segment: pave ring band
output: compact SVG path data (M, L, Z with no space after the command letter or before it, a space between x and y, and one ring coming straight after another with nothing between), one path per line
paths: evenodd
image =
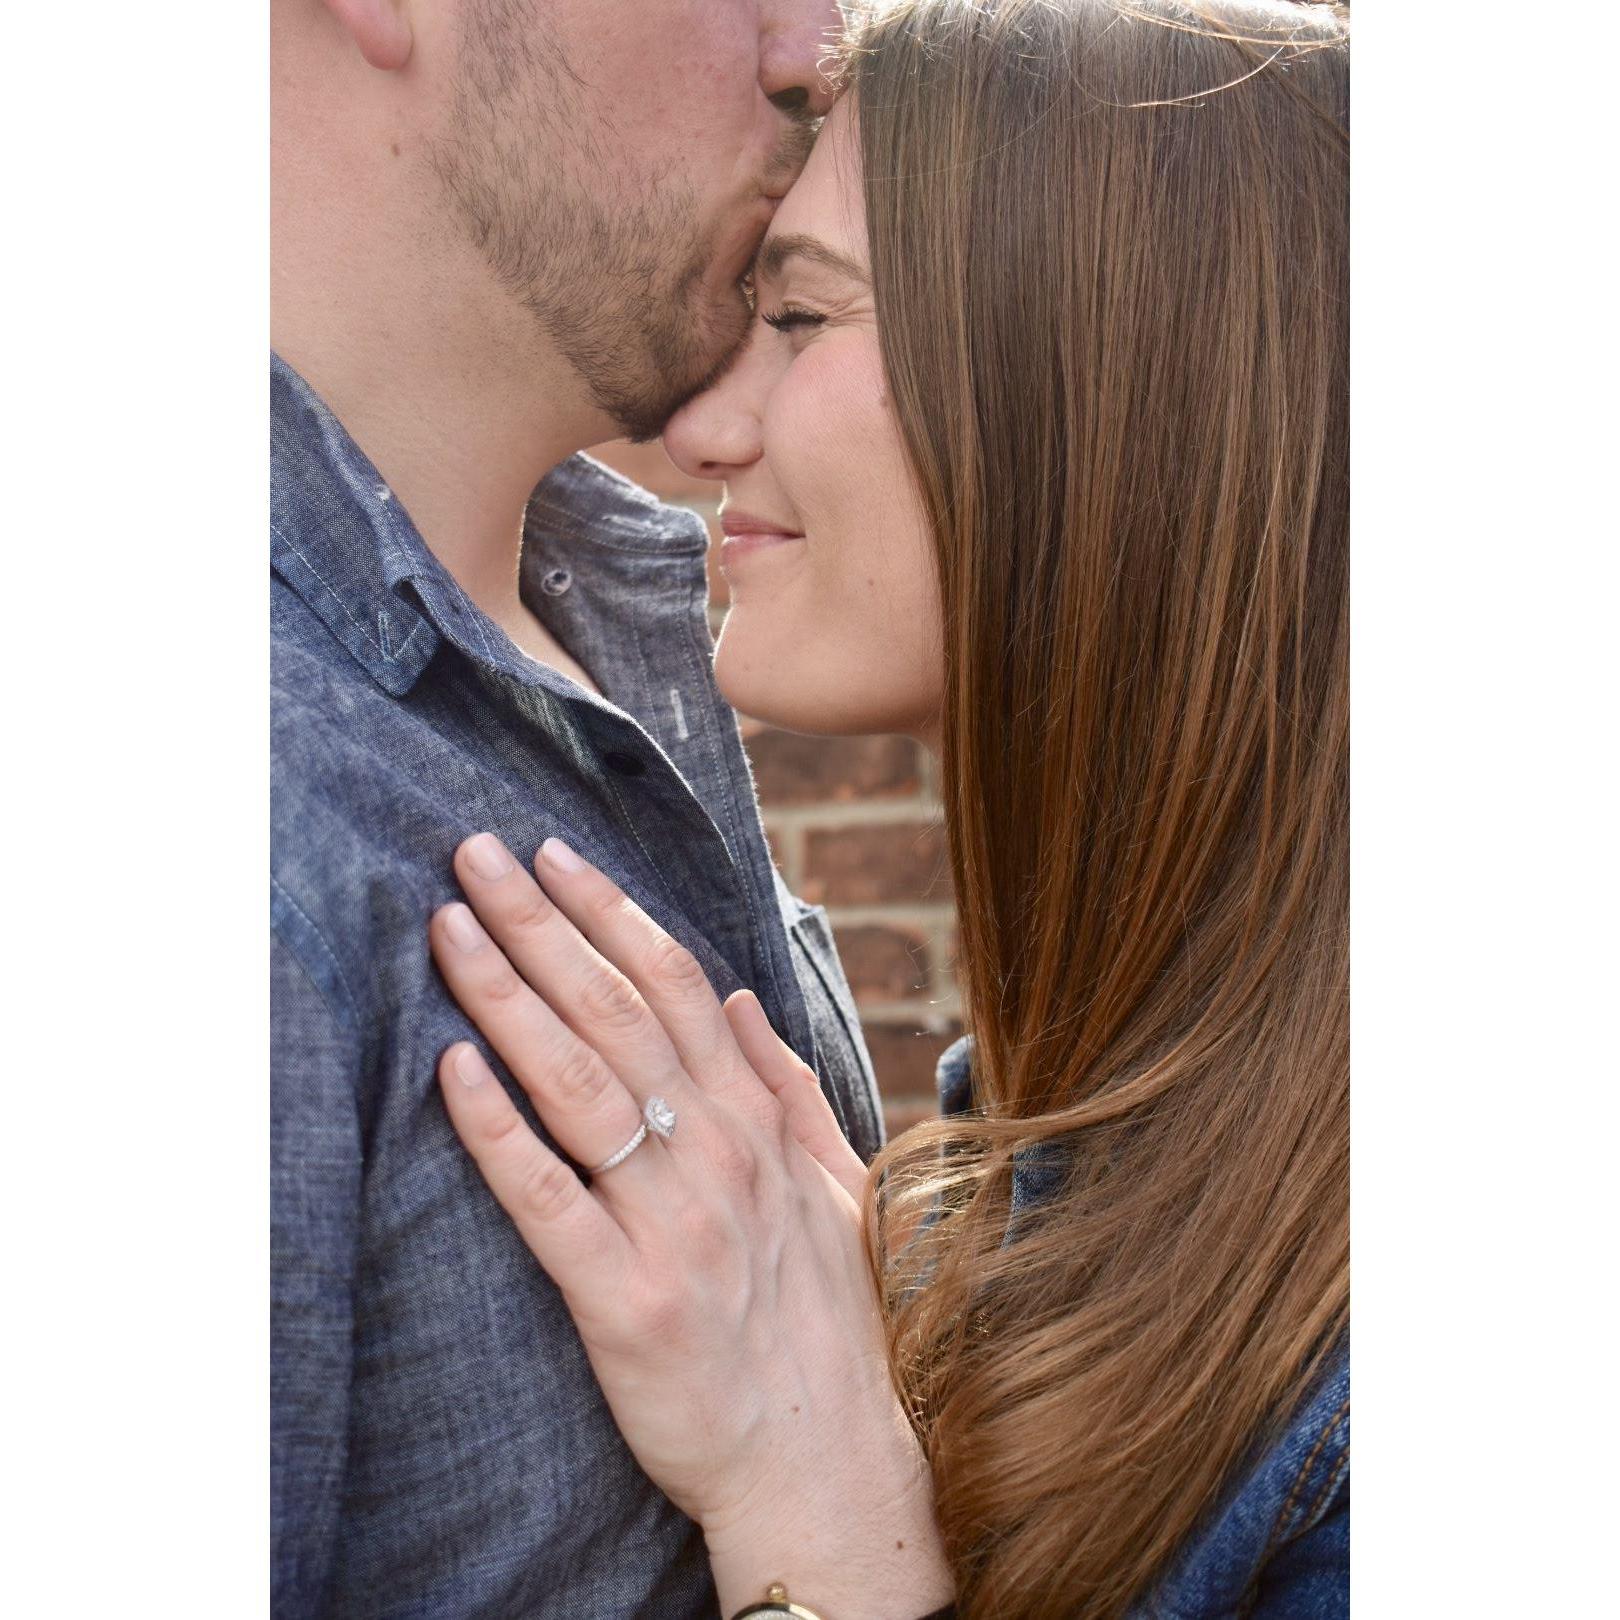
M673 1135L676 1124L676 1115L663 1098L654 1096L648 1099L643 1109L643 1121L628 1142L592 1171L592 1175L599 1175L618 1166L631 1156L647 1138L649 1130L666 1140Z
M593 1175L599 1175L614 1168L626 1160L647 1139L648 1127L644 1123L639 1125L635 1133L628 1142L591 1171Z

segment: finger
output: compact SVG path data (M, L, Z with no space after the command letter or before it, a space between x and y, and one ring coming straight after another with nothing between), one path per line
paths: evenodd
M744 1058L781 1104L794 1136L857 1201L862 1198L867 1178L866 1166L844 1135L812 1069L776 1034L754 992L742 989L724 1003L724 1012Z
M653 1095L663 1096L679 1113L691 1086L672 1041L630 980L592 946L569 918L493 835L485 833L463 842L454 856L454 868L475 912L511 964L534 991L580 1038L597 1051L642 1105Z
M566 1163L554 1153L529 1128L481 1055L470 1043L459 1043L444 1053L439 1070L441 1088L452 1125L503 1209L511 1217L529 1248L577 1312L597 1309L621 1292L635 1256L624 1231Z
M671 1041L681 1066L698 1086L714 1095L724 1094L762 1121L772 1117L768 1094L743 1060L719 1002L700 963L601 872L582 859L559 838L547 839L536 858L536 871L549 895L605 960L617 968L636 989Z
M588 1170L604 1162L630 1140L642 1124L640 1106L598 1053L575 1036L521 979L466 905L452 904L435 913L429 928L433 956L453 996L507 1065L530 1098L546 1128L562 1149ZM618 1191L654 1175L664 1156L645 1144L602 1180Z

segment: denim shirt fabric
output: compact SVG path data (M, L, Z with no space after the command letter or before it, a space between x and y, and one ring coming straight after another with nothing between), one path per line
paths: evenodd
M1151 1594L1131 1607L1129 1620L1346 1620L1349 1611L1349 1344L1338 1347L1278 1438L1240 1468L1218 1503L1177 1554ZM1063 1170L1060 1152L1050 1143L1020 1154L1014 1164L1010 1229L1055 1191ZM971 1038L962 1039L941 1055L937 1076L943 1114L959 1113L971 1106Z
M712 1617L716 1605L700 1534L644 1477L617 1433L566 1310L456 1140L437 1094L436 1063L451 1042L476 1035L439 982L426 946L430 912L456 895L450 853L471 832L491 829L523 860L554 833L599 865L699 959L721 997L746 984L819 1077L845 1131L865 1158L881 1146L882 1124L868 1058L823 913L790 897L770 863L735 719L712 682L703 525L580 455L537 489L526 518L520 576L526 601L604 691L601 699L521 654L436 561L374 468L291 368L272 361L272 1587L276 1617ZM529 1106L497 1060L495 1069L526 1113Z

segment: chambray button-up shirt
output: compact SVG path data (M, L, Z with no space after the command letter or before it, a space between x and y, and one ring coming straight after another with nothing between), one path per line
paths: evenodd
M602 688L601 699L521 655L436 561L374 468L292 369L272 361L272 1477L274 1614L289 1616L683 1617L715 1613L702 1538L642 1474L617 1433L561 1299L502 1214L447 1124L434 1077L443 1048L474 1033L436 977L425 943L429 913L456 894L449 856L462 837L489 828L523 859L551 834L566 837L697 955L721 997L746 984L817 1073L847 1135L867 1158L882 1142L869 1061L823 913L789 896L771 867L735 722L712 682L702 525L582 456L542 482L527 513L520 575L527 603Z

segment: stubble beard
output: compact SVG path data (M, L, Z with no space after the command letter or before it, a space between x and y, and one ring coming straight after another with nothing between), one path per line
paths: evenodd
M723 372L746 335L750 309L740 285L716 288L709 270L718 250L690 185L677 176L630 172L622 154L615 165L603 154L614 136L610 120L594 106L531 0L476 0L463 15L457 80L449 124L431 154L453 216L501 286L531 317L622 435L637 441L657 436L674 412Z

